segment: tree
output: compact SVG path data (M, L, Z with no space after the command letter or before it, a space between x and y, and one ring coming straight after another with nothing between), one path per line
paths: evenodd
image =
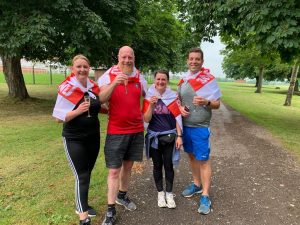
M241 46L255 43L259 51L266 52L274 51L279 53L281 58L289 62L296 58L299 58L300 40L299 12L300 6L299 1L295 0L288 0L284 1L276 0L267 0L263 1L259 0L244 1L246 0L225 1L221 0L207 1L189 0L191 1L180 0L179 2L183 11L181 18L189 21L195 32L203 38L209 39L218 31L222 37L228 36L238 40Z
M134 29L134 33L132 41L132 45L135 50L136 60L137 67L142 67L143 71L154 70L160 68L167 68L176 71L180 70L185 63L186 57L183 57L183 52L185 53L187 49L186 48L191 41L194 45L193 39L191 36L191 31L187 30L184 23L182 22L175 16L178 12L177 6L173 1L169 0L160 1L156 0L140 0L140 6L136 25Z
M283 80L289 76L291 66L287 64L281 62L279 55L275 53L270 53L266 56L263 57L261 53L254 48L242 49L236 48L232 50L224 50L221 54L225 55L224 60L222 66L225 73L228 77L237 79L252 78L256 78L256 85L257 89L256 92L259 93L261 92L262 82L263 78L268 81L279 80Z
M117 56L119 48L124 45L130 45L132 42L132 38L134 35L134 28L137 22L137 18L140 8L140 1L138 0L129 1L129 0L124 1L122 0L102 0L100 1L85 1L87 6L97 14L101 16L101 19L105 22L106 26L109 30L110 35L109 39L108 39L103 42L98 42L93 45L89 50L90 55L94 58L98 60L93 64L96 66L100 66L109 67L117 61Z
M256 77L256 73L255 69L252 65L246 64L240 64L236 62L230 62L232 61L229 57L225 57L222 64L222 68L227 78L239 79L243 79L248 78L253 79Z
M299 64L298 66L295 62L295 65L293 67L291 76L290 80L290 84L287 94L286 99L284 103L284 106L289 106L291 105L291 101L295 86L298 72L299 68Z
M96 64L100 61L107 62L111 54L107 54L106 48L112 36L110 28L102 18L101 13L109 14L104 18L113 18L118 27L123 31L133 24L135 16L134 9L137 1L132 0L124 1L119 0L115 1L109 0L99 1L61 0L55 1L45 0L41 1L33 0L28 1L6 0L0 1L0 54L3 64L4 74L9 90L9 96L21 99L25 99L29 97L24 81L21 69L20 61L22 57L31 60L50 60L54 58L58 58L60 62L65 62L75 54L80 52L88 56L91 60L92 64ZM121 36L117 33L116 29L114 35ZM119 15L126 16L125 20ZM101 9L110 9L104 12Z

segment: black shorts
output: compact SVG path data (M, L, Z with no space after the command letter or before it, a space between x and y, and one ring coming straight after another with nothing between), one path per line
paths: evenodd
M143 156L144 140L144 135L143 131L138 133L128 134L108 134L106 137L105 145L104 149L106 165L107 168L120 168L122 165L123 160L138 161L142 161Z

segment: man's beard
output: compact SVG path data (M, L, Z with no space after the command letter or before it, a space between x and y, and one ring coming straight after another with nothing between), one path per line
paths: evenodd
M122 72L128 75L130 75L133 71L133 65L129 66L130 65L119 65L120 68Z

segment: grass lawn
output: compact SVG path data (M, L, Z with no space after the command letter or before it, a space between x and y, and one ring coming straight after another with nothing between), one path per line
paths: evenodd
M224 82L225 83L219 83L223 94L222 101L241 113L256 123L266 127L272 134L280 139L284 146L296 155L300 162L300 144L299 140L300 134L300 96L295 94L292 98L292 106L283 106L286 97L286 93L288 86L269 85L263 86L261 95L253 92L257 89L253 85ZM279 87L281 89L275 89L275 87Z
M50 85L51 83L50 73L45 73L41 74L35 74L35 84ZM52 84L55 85L59 84L65 79L65 75L63 74L52 73ZM24 73L23 75L25 83L28 84L33 84L33 77L32 73ZM3 72L0 72L0 83L5 83L5 80Z
M51 85L51 82L50 73L36 74L34 79L32 73L25 73L23 74L24 80L26 85L30 84L34 84L34 80L35 78L35 84L42 85ZM53 73L52 76L52 83L53 85L57 85L61 83L65 78L65 75L61 73ZM5 79L3 72L0 72L0 84L6 82ZM148 76L144 78L147 79L148 82L152 82L153 80L153 78ZM68 73L67 75L69 75Z
M78 218L74 211L74 182L73 175L66 159L62 143L61 136L62 124L55 123L51 116L56 96L56 85L51 86L47 85L27 85L30 96L35 98L24 102L13 102L5 97L8 91L6 84L0 84L0 148L0 225L6 225L10 224L27 225L56 224L78 224ZM106 176L107 172L104 165L103 148L104 135L106 131L106 116L101 115L101 152L99 156L92 175L91 189L89 198L91 203L97 210L101 210L99 207L106 204Z

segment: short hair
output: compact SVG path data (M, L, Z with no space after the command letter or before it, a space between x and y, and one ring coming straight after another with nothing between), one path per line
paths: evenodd
M81 54L77 54L79 55L74 56L72 60L72 65L74 65L74 62L79 59L83 59L84 60L90 65L90 62L87 57Z
M169 80L169 71L167 70L162 69L160 70L156 70L154 74L154 78L156 78L157 73L165 74L167 77L168 82Z
M199 48L192 48L188 51L187 58L189 58L189 54L192 53L200 53L203 61L204 57L204 55L202 50Z

